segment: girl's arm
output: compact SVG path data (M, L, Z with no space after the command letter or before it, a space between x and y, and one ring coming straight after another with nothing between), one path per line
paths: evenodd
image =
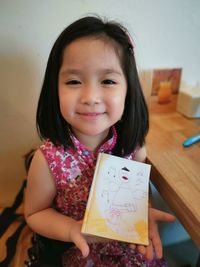
M53 200L56 194L56 189L55 182L48 165L41 151L38 149L33 158L28 175L27 186L25 198L25 217L28 224L34 231L40 234L49 238L63 241L68 242L74 242L77 247L81 250L83 256L87 256L89 252L89 248L87 244L86 240L81 233L81 222L78 222L69 217L63 215L55 210L56 209L51 208Z
M145 162L146 160L146 147L144 146L141 147L137 149L139 150L137 150L135 155L134 156L134 160L141 162Z

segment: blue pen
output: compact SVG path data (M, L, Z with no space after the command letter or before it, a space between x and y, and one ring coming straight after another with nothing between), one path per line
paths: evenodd
M183 146L186 147L188 147L197 142L200 141L200 134L196 134L198 135L195 135L187 139L183 142Z

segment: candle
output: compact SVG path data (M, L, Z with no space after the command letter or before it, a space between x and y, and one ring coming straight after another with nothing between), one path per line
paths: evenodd
M171 86L172 86L171 81L162 81L161 83L160 81L158 92L157 94L158 98L158 103L163 104L167 103L171 101L171 93L172 95Z

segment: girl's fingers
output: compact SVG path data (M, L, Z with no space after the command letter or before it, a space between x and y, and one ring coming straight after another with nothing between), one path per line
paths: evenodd
M137 248L138 252L139 252L144 255L146 254L146 247L141 245L138 245Z
M162 252L163 254L162 247L162 243L158 232L158 228L156 223L152 223L154 224L151 224L151 229L149 229L149 238L152 245L152 247L155 252L157 258L162 258Z
M152 238L153 247L157 258L160 259L162 258L163 254L162 243L159 237L160 236L156 237L156 236Z
M151 240L149 240L149 244L146 248L146 254L145 254L147 259L150 260L154 259L153 258L154 251L153 246Z
M155 221L161 221L172 222L176 220L176 217L173 215L166 212L161 211L153 208L150 209L150 210Z
M172 222L176 220L176 217L166 212L161 211L153 208L150 208L150 211L149 216L150 214L149 221L149 237L152 243L152 247L155 252L157 258L161 259L163 255L162 242L161 242L157 227L157 223L155 222L159 221ZM150 252L149 252L150 254L152 253Z
M131 243L130 242L129 247L134 250L136 247L136 245Z

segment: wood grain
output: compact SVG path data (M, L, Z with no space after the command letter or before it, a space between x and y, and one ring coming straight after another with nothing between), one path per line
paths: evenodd
M153 111L150 112L150 130L147 139L147 154L149 162L152 164L152 181L160 193L169 205L188 232L198 247L200 247L200 142L197 143L185 149L182 144L185 139L200 132L200 119L189 119L174 111L167 110L167 107L161 107L163 112L161 112L159 105L154 106Z

